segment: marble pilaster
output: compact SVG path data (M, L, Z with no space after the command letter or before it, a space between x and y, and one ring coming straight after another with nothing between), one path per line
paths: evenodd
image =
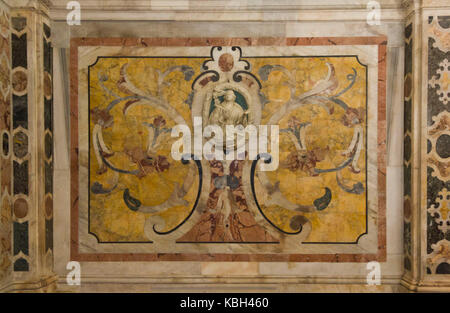
M450 34L450 12L445 1L405 1L407 16L405 26L405 77L404 81L405 99L404 156L404 265L405 271L401 284L413 291L448 291L450 287L449 223L448 219L449 188L448 159L450 146L446 140L449 136L449 126L448 117L449 111L448 92L448 67L447 63L450 58L448 38Z

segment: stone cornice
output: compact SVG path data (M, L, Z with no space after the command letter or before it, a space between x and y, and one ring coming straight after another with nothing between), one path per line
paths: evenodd
M100 21L104 20L111 21L197 21L224 22L233 22L237 21L248 22L293 22L297 21L324 22L340 21L344 22L359 21L366 21L367 15L367 11L363 10L350 12L346 11L326 10L311 12L306 12L302 11L298 12L247 12L249 11L212 13L207 11L161 12L130 11L125 13L122 11L119 12L110 10L94 11L84 10L81 14L81 21ZM383 10L381 21L400 21L404 19L403 11L397 10ZM52 9L49 16L56 21L64 21L69 11Z
M51 5L51 4L50 0L2 0L13 10L29 10L39 12L47 16L49 15L49 9Z
M253 22L268 21L278 22L295 21L365 21L368 12L367 5L369 0L344 0L324 1L319 4L314 0L231 0L227 1L211 0L135 0L131 1L115 0L102 1L98 0L78 0L81 6L81 12L82 20L91 21L113 20L122 21L126 20L141 21L245 21ZM436 9L449 8L448 0L377 0L381 8L381 22L398 21L402 20L413 12L422 9ZM65 20L67 15L71 11L66 8L68 0L3 0L10 8L31 9L41 11L49 15L52 20L59 21Z
M99 10L106 9L110 10L135 11L143 10L150 11L155 11L159 10L168 11L186 10L195 11L238 11L247 10L251 11L292 10L320 10L324 9L329 10L338 9L355 10L367 8L368 0L344 0L322 1L320 5L317 0L229 0L225 1L221 0L137 0L130 1L116 0L101 1L97 0L77 0L83 9L92 10ZM401 8L402 0L377 0L382 9L392 9ZM52 9L65 9L68 1L64 0L50 0Z
M229 1L207 0L175 0L171 1L157 0L138 0L130 1L110 0L106 1L92 0L79 0L81 8L81 20L90 21L114 20L121 21L129 20L138 21L245 21L253 22L260 21L284 22L289 21L365 21L368 13L367 4L369 0L336 0L323 4L319 4L314 0L277 0L233 0ZM404 15L400 0L378 0L381 7L381 21L396 21L404 19ZM64 21L69 12L66 0L51 0L50 11L51 18L56 21Z

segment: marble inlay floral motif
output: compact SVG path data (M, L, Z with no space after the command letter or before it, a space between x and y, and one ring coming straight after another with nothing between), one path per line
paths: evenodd
M140 251L165 253L179 251L200 256L199 244L211 243L208 257L220 257L212 251L225 251L228 244L245 242L246 246L230 246L237 260L245 255L252 258L255 252L271 252L267 259L277 258L275 251L301 252L301 242L312 245L304 251L322 244L342 244L344 251L358 251L360 238L366 237L367 249L376 253L384 237L382 228L369 232L369 224L376 226L368 214L369 202L376 206L385 192L367 194L370 171L368 164L380 162L379 155L368 156L366 151L384 145L383 134L377 133L377 115L376 94L369 90L368 78L383 72L376 61L384 55L378 45L368 46L364 56L347 53L300 55L287 51L280 56L269 56L255 52L244 45L191 48L188 55L183 55L181 50L172 49L167 56L150 56L100 55L80 69L87 79L89 128L83 128L79 140L88 139L88 199L80 198L82 219L87 218L87 224L81 224L83 238L85 229L101 250L109 244L121 243L134 245ZM176 140L170 133L176 125L185 125L192 131L205 131L205 126L216 124L223 128L230 123L234 125L279 125L279 143L252 160L246 152L240 160L201 159L202 153L194 150L177 161L170 150ZM271 171L260 171L260 164L279 164ZM197 118L202 118L203 125L193 123ZM384 176L377 181L384 186ZM256 248L249 244L266 244ZM195 49L202 51L195 56ZM372 104L369 112L369 97Z
M433 38L434 42L432 43L432 47L440 50L445 53L450 51L450 34L448 31L449 16L440 16L438 17L430 17L431 20L429 24L428 31L429 38Z
M432 88L436 88L436 92L439 96L439 100L445 104L449 103L450 97L450 65L449 60L445 59L439 63L439 67L436 72L436 75L433 75L432 79L429 80L429 83Z
M450 223L448 210L450 198L450 103L450 62L450 40L450 16L433 16L429 18L428 31L428 101L427 105L428 113L427 159L427 251L428 255L427 262L427 270L429 274L450 274L450 259L449 255L450 231Z
M263 216L279 231L287 233L300 233L310 241L339 242L356 242L358 237L366 231L366 167L365 163L366 93L366 67L353 57L327 58L248 58L241 60L241 48L212 47L212 60L202 59L204 72L199 71L199 60L153 58L140 60L122 58L100 59L90 68L92 129L91 190L92 230L103 242L104 232L109 233L107 241L124 241L154 240L155 233L164 233L181 226L185 219L176 222L164 218L178 207L180 217L191 215L188 210L195 210L194 197L184 198L188 193L197 194L191 181L196 171L188 172L182 180L182 170L168 152L175 141L170 135L173 125L181 123L190 125L198 111L207 125L241 125L281 125L279 169L272 173L252 172L250 183ZM222 171L211 178L210 200L198 223L177 241L182 242L253 242L278 241L256 221L259 215L248 207L245 191L250 179L242 172L252 164L249 160L226 162L215 160L208 165ZM125 229L107 229L110 223L118 224L129 215L136 216L133 212L154 213L146 221L141 236L128 235ZM319 211L326 210L330 204L333 209L327 216L346 230L337 234L334 228L326 227ZM105 208L119 213L127 207L132 210L123 212L123 217L97 216ZM227 107L225 98L230 90L234 106ZM126 229L142 230L142 225L129 223ZM145 78L142 70L155 75L154 81ZM168 198L157 186L167 186L166 192L172 192ZM181 110L189 112L191 107L192 117L177 112ZM349 221L341 213L348 207ZM220 182L222 178L228 181L224 187ZM290 88L290 96L286 93L285 86ZM178 104L176 99L184 100L184 104ZM299 220L299 211L305 213ZM123 110L116 110L123 103ZM171 189L171 181L177 182Z
M438 229L445 233L450 229L450 216L449 212L450 206L450 191L444 188L438 193L438 197L436 201L439 205L432 205L428 210L428 211L434 219L437 225Z

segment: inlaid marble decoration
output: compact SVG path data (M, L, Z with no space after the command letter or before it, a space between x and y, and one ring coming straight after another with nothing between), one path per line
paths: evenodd
M88 261L161 260L260 261L298 261L353 262L386 259L385 220L385 71L386 39L382 37L357 38L169 39L71 39L71 128L72 170L71 259ZM174 132L181 126L192 134L208 132L212 124L226 132L226 124L258 130L258 148L251 148L251 136L243 137L243 150L238 150L237 157L223 160L205 150L213 134L200 137L200 151L194 137L182 146L191 148L177 159L172 152L174 145L181 142ZM229 142L222 143L226 155Z
M11 259L12 249L11 245L12 229L11 202L11 141L11 122L11 63L11 27L9 11L0 2L0 140L1 144L0 149L0 195L1 199L0 208L0 281L6 278L11 268Z
M53 116L52 112L53 100L52 66L53 60L52 56L51 35L51 28L45 23L43 23L43 94L44 110L43 114L44 126L44 136L41 141L44 148L44 176L45 194L44 199L45 237L45 245L46 261L49 268L52 268L53 260Z
M14 214L13 231L13 243L14 271L21 272L29 271L29 237L30 215L29 194L30 196L29 183L29 162L31 157L29 151L28 97L28 61L27 40L28 36L27 17L15 14L12 18L12 83L13 89L12 112L12 154L13 210Z
M413 24L411 23L405 27L405 56L404 79L404 230L404 267L406 271L411 271L412 260L411 259L412 254L411 235L412 198L411 195L412 183L411 179L412 171L412 108L413 82L413 70L412 66L413 60Z
M450 16L430 16L428 20L428 88L427 97L428 101L427 132L427 149L426 153L427 177L427 274L450 274L450 165L450 35Z

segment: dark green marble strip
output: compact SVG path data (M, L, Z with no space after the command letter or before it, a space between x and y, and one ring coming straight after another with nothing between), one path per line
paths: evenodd
M29 254L29 250L28 229L28 222L21 223L17 222L13 222L13 239L14 245L13 252L15 256L21 252L27 255Z
M2 144L3 156L7 156L9 152L10 147L9 146L9 137L8 133L4 133L2 137Z
M29 271L29 266L28 262L24 259L22 258L20 258L14 262L14 271L18 272L25 271Z
M411 137L410 137L412 126L411 122L412 118L412 105L411 96L413 91L412 88L412 63L413 39L411 38L414 25L410 24L405 27L405 38L410 40L405 43L405 53L404 74L405 80L404 119L404 198L404 211L411 210L411 198L410 200L411 194L411 152L412 147L411 142ZM411 224L409 220L405 219L404 222L404 231L403 235L404 239L404 269L411 272L411 257L412 253L411 248ZM409 79L405 79L408 75ZM405 94L408 92L409 90L409 94Z
M46 41L45 37L43 40L44 54L44 71L51 73L51 58L50 54L51 50L51 43Z
M45 162L45 192L46 194L50 193L51 194L53 190L53 181L52 177L53 173L53 166L52 162Z
M52 134L53 128L53 114L52 110L53 102L53 92L51 87L50 89L51 94L44 94L44 127L46 132L51 131L45 135L44 142L44 150L46 158L51 159L53 152L53 138ZM44 23L43 26L43 31L45 35L43 38L43 44L44 50L43 61L44 75L49 75L52 81L53 69L52 65L53 59L53 53L50 40L49 40L51 33L50 27ZM45 183L45 195L53 195L53 158L49 161L45 161L45 175L44 179ZM45 251L53 250L53 218L47 218L46 215L45 226Z
M51 98L50 100L44 99L44 126L46 130L48 130L52 131L52 108L52 104L53 102Z
M52 155L53 145L53 140L51 134L47 133L45 136L45 140L44 147L46 159L47 157L49 160Z
M52 250L53 248L53 218L49 219L46 219L45 222L45 227L46 231L45 238L45 251Z
M50 27L46 24L44 22L43 27L43 29L44 33L47 38L50 38L51 34L51 32Z
M19 32L26 28L27 21L25 17L12 17L11 20L11 22L13 29Z
M28 160L24 160L22 164L17 163L19 162L13 161L13 165L14 189L14 194L23 194L28 195L29 190L28 167Z
M14 68L20 66L24 68L27 68L27 35L26 33L19 37L18 37L14 34L12 34L12 67Z
M20 126L26 129L28 129L28 95L26 94L22 96L13 95L13 127L14 129Z
M404 226L404 246L405 252L409 252L409 254L405 253L404 260L404 268L409 271L411 271L411 262L410 258L411 248L411 223L406 223L405 221Z
M13 129L20 127L28 130L28 95L26 94L21 96L13 95L12 100L12 119ZM29 191L29 173L28 160L21 162L21 164L13 160L13 192L15 195L20 194L28 195ZM29 255L29 222L20 223L16 221L13 224L13 252L15 256L21 252L26 255ZM12 34L12 65L13 69L19 67L27 68L27 34L23 33L19 38L16 34ZM19 132L14 136L13 147L8 147L8 149L12 149L16 157L21 158L27 155L28 149L28 138L25 133ZM12 17L12 25L15 30L19 32L25 29L27 22L26 18L20 17ZM29 271L29 263L23 258L19 258L14 262L13 271Z

